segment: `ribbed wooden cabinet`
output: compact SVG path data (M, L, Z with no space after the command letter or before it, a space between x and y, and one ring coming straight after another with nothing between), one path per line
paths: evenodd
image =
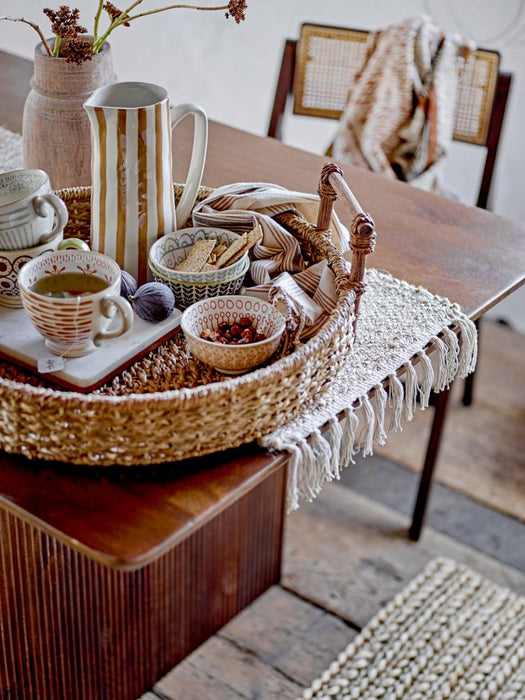
M135 700L165 673L264 591L279 578L282 540L284 468L271 472L253 488L249 489L171 549L141 568L125 570L108 567L77 550L73 540L68 546L60 536L47 533L22 512L15 514L8 499L0 498L0 593L0 697L4 699L56 700L62 698L89 700Z

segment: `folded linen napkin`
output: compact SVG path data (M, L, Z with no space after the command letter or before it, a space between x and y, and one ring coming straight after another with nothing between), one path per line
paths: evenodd
M310 224L316 222L320 199L317 195L293 191L272 183L243 182L227 185L216 189L211 196L197 204L193 212L193 222L195 226L217 226L241 233L251 229L258 223L263 231L263 240L253 247L250 273L255 286L249 288L250 295L271 299L279 294L302 320L304 328L299 336L303 339L315 335L336 304L334 275L325 261L309 266L295 237L273 218L276 214L291 211L303 216ZM331 241L342 252L349 251L349 232L334 212L331 223Z

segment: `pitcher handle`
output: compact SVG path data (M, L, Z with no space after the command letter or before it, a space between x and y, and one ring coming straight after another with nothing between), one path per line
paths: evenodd
M183 225L190 215L195 202L202 179L206 158L208 134L208 124L206 112L198 105L193 103L184 103L170 107L172 130L185 116L194 115L194 132L192 152L187 178L183 193L176 209L177 228Z

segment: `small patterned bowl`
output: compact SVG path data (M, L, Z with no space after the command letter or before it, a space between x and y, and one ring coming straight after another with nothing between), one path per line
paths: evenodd
M221 281L203 281L196 283L173 279L170 277L166 276L150 265L150 269L156 281L166 285L173 291L177 308L184 309L200 300L216 296L236 294L240 288L250 264L249 258L245 258L243 265L236 275L232 278Z
M150 248L148 258L148 263L152 273L156 271L165 277L177 282L193 283L197 284L229 281L238 276L248 260L248 252L233 264L223 268L207 272L191 272L177 271L173 269L188 256L190 250L197 240L215 238L218 242L228 246L240 237L237 233L223 229L208 227L193 227L179 230L165 235L158 239Z
M190 351L195 357L225 374L242 374L264 363L278 348L285 326L285 318L270 303L254 297L246 296L220 296L199 301L184 311L180 322ZM265 340L244 345L226 345L202 339L200 335L206 328L216 330L222 322L231 323L244 316L252 318L257 330L268 336Z

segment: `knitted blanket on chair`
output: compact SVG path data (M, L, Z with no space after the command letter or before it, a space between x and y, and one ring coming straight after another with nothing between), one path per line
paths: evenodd
M368 38L365 62L351 90L334 139L329 149L330 155L341 162L347 162L415 185L427 190L440 191L438 180L438 165L449 149L453 134L455 102L460 57L472 49L472 45L457 35L443 33L430 17L420 15L381 31L371 32Z

